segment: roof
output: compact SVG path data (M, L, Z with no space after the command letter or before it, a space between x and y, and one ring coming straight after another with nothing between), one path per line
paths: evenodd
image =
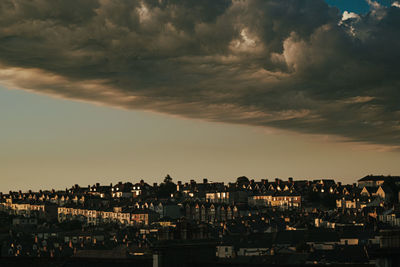
M250 234L245 236L239 235L228 235L224 236L221 244L219 245L232 245L236 247L237 248L269 248L272 246L273 242L274 235L270 233L259 233L255 234Z
M374 232L371 230L361 228L363 227L350 226L346 226L348 227L344 227L339 233L340 238L344 239L349 238L355 238L361 240L367 240L374 237Z
M308 230L307 233L306 241L309 242L337 242L339 241L339 237L337 232L332 230L318 229L314 229L316 230Z
M368 192L368 193L372 194L377 192L375 191L377 191L379 187L377 186L374 187L370 186L364 186L363 189L365 188Z
M301 243L305 238L307 234L307 231L303 230L297 230L293 231L282 231L278 232L274 243L279 244L286 244L295 245Z
M358 180L358 182L369 181L382 181L388 179L396 180L400 180L400 176L392 176L376 175L368 175Z
M316 261L322 263L326 262L333 263L368 263L368 257L365 251L362 247L358 246L342 246L331 250L316 250L310 254L308 260L311 261Z

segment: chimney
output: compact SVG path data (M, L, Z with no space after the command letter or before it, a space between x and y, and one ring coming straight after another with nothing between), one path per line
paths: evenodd
M207 184L208 183L208 179L206 178L203 179L203 184Z
M96 183L96 187L99 187L100 185L100 183Z
M289 177L288 180L289 183L293 183L293 178L291 177Z

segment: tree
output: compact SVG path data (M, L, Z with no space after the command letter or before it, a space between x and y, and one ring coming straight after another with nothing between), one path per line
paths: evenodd
M168 173L167 175L164 179L164 182L165 184L172 183L172 179L173 180Z
M238 177L236 181L237 186L241 188L244 186L247 186L250 182L248 178L244 176L240 176L242 177Z
M173 180L171 176L169 175L167 175L164 179L163 183L160 184L158 192L158 197L163 198L167 198L171 196L176 190L176 184L175 184L171 181Z

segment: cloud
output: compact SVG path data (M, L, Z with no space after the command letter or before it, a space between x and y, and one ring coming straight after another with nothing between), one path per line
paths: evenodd
M400 3L397 1L396 1L392 3L392 6L395 7L400 8Z
M346 12L341 15L338 9L330 7L321 0L221 1L204 1L150 0L146 1L102 0L80 1L73 4L59 0L2 0L0 6L0 82L9 86L74 99L131 109L141 109L206 120L272 127L301 133L333 135L353 141L392 146L400 146L400 84L398 60L400 56L400 8L377 6L371 1L371 13L360 15Z
M350 19L359 19L360 17L359 15L353 12L344 11L342 17L342 21L343 21Z

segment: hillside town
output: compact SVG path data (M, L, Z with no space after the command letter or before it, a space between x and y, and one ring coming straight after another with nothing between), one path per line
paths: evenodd
M302 266L306 265L321 266L399 266L399 257L396 252L400 247L400 176L368 175L351 184L343 184L331 179L308 180L278 179L255 181L242 176L229 183L192 180L188 182L175 181L168 174L161 183L148 184L143 180L104 185L98 183L86 186L76 185L64 190L48 190L0 193L0 236L1 258L12 262L16 258L32 259L37 258L57 261L57 259L109 259L141 262L141 266L199 266L206 264L213 266L223 266L230 264L237 266L259 266L267 264L271 266Z

